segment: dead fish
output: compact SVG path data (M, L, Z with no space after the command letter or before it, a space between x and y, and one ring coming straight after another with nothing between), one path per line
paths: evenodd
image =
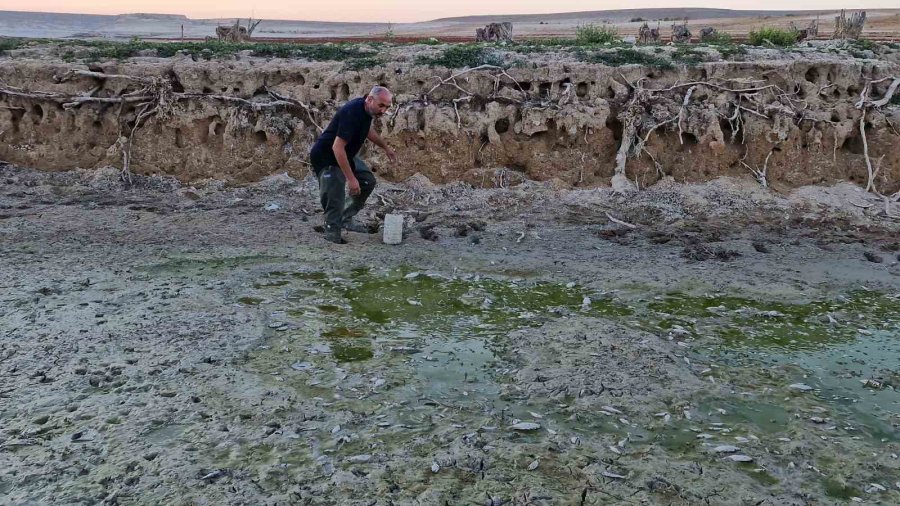
M736 462L752 462L753 458L749 456L740 454L736 455L730 455L723 458L723 460L727 459Z
M810 420L815 423L820 424L821 424L825 423L825 419L824 419L820 417L810 417Z
M422 306L422 303L419 301L412 299L407 299L407 303L414 306Z
M602 471L601 475L608 478L619 479L625 479L626 477L622 475L606 471Z
M601 406L601 410L603 410L607 411L611 413L620 414L620 415L624 414L623 412L613 407L604 405L605 406Z
M439 465L436 461L435 461L434 460L431 466L431 471L434 473L438 473L440 470L441 469Z
M339 425L334 426L331 431L332 434L336 434L341 430L341 426Z
M622 453L619 449L614 446L609 446L608 449L614 453L619 455L623 454Z
M541 425L537 423L531 422L520 422L510 426L511 429L521 431L530 431L540 429Z
M352 456L347 459L348 462L355 463L366 463L370 461L372 457L368 454L362 454L360 455Z
M416 348L407 346L397 346L389 348L391 352L405 354L413 354L420 353L421 349Z
M867 379L865 380L861 380L862 383L865 388L880 389L882 389L884 386L882 382L872 379Z
M223 469L219 469L211 472L201 477L201 481L213 481L225 475L227 471Z
M796 383L795 384L791 384L788 388L801 391L810 391L814 388L810 386L802 383Z
M539 465L539 460L534 460L533 462L529 464L527 468L529 471L533 471L537 469Z
M739 451L738 447L731 445L720 445L713 448L713 453L733 453Z

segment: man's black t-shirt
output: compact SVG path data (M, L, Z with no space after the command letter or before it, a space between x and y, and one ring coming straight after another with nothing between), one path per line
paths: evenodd
M339 137L347 142L345 149L351 168L355 168L353 160L366 140L371 126L372 118L365 110L365 97L352 99L339 109L327 127L320 135L311 150L310 157L314 170L318 171L326 167L338 165L332 148L335 137Z

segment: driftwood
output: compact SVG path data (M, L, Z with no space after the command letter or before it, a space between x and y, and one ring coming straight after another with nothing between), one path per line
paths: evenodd
M845 10L842 9L840 15L835 17L835 29L833 39L859 39L862 33L866 17L866 11L860 11L852 13L849 19L846 16Z
M680 43L689 42L692 35L688 27L688 21L684 20L682 24L672 24L672 42Z
M505 22L501 23L490 23L483 28L476 28L476 42L506 41L511 43L513 40L513 24L510 22Z
M818 36L818 19L811 21L808 27L803 29L798 29L793 21L790 24L790 29L797 33L797 41L803 41L813 39Z
M659 25L654 29L649 27L645 21L638 31L637 44L658 44L660 41L660 32Z
M240 20L235 20L234 24L230 26L216 26L216 33L218 40L229 42L242 42L250 40L255 29L262 20L253 21L251 17L247 22L247 26L242 26Z

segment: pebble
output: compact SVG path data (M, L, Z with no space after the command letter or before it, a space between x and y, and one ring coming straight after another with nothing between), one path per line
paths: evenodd
M531 464L529 464L527 469L530 471L536 470L537 469L539 465L539 461L538 460L534 460Z
M801 391L810 391L814 389L808 385L801 383L797 383L789 385L789 388Z
M366 463L370 461L371 459L371 455L367 454L361 454L363 455L358 455L349 457L347 460L352 463Z
M718 453L733 453L738 451L739 449L738 447L731 445L720 445L713 448L713 452Z
M730 455L723 458L723 459L727 459L736 462L752 462L753 458L749 456L740 454L736 455Z
M440 470L441 469L439 465L436 461L433 461L431 467L431 471L434 473L438 473Z

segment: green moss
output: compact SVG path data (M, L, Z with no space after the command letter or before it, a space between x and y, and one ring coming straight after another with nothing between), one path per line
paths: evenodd
M860 490L847 484L843 480L832 477L824 479L822 483L825 490L826 495L839 499L848 500L853 497L862 497Z

